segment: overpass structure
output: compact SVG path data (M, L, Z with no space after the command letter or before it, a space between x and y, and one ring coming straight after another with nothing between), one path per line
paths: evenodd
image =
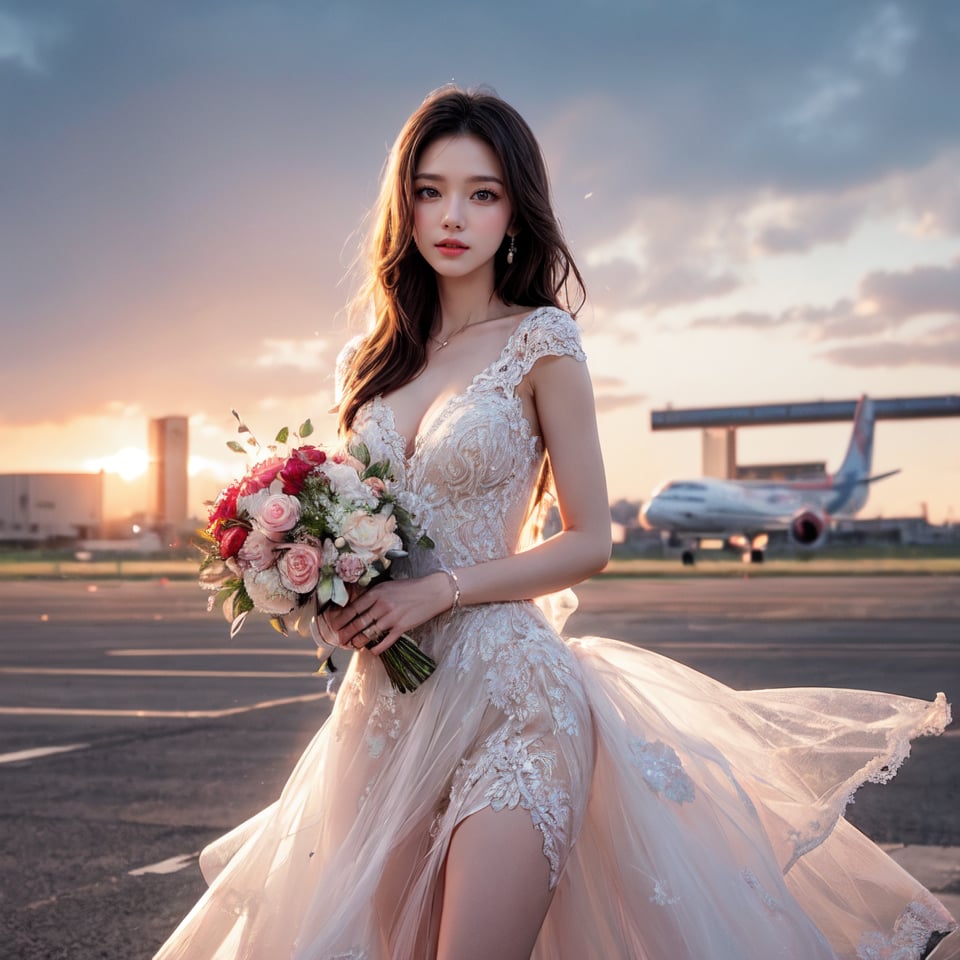
M738 477L736 451L736 432L739 427L834 422L850 422L853 418L858 398L848 400L818 401L677 409L671 408L651 411L651 428L655 431L699 428L703 431L702 450L703 475L731 479ZM902 419L960 417L960 394L894 398L873 398L876 419ZM805 465L789 465L799 469Z

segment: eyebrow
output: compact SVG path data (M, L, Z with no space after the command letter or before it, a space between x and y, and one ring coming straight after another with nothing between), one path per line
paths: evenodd
M474 183L479 182L491 182L503 185L503 181L498 177L491 175L474 175L466 178L466 182ZM445 182L447 178L439 174L425 173L417 173L413 176L415 180L427 180L437 182Z

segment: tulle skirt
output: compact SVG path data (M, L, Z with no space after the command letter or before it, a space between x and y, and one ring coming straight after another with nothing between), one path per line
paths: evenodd
M845 806L861 783L889 780L907 755L912 737L940 733L951 719L942 693L932 702L864 691L807 688L738 692L668 658L614 640L592 637L562 641L532 605L488 605L453 622L445 619L418 639L441 660L436 674L417 693L391 697L378 662L367 654L354 657L331 715L305 750L278 801L204 850L200 865L211 886L156 956L168 960L430 960L437 927L436 887L454 828L482 806L526 806L542 834L556 890L533 955L536 960L919 960L936 935L956 928L956 922L934 897L842 817ZM457 670L446 653L482 638L499 611L534 624L538 667L524 675L523 695L535 703L537 691L561 705L532 718L538 743L550 740L556 762L538 764L534 754L525 752L516 792L461 774L480 744L515 745L498 729L489 686L490 657ZM543 805L523 792L530 785L543 788ZM569 684L566 696L556 695L558 670ZM505 676L517 686L517 666Z

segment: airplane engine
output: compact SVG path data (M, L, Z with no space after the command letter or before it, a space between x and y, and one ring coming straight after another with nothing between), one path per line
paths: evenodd
M823 541L826 535L828 524L826 515L810 510L806 510L799 513L792 518L788 529L790 538L796 543L809 547L816 547Z

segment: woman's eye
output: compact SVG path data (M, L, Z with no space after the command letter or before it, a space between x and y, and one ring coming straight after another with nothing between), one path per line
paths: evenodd
M490 202L498 199L498 195L492 190L484 188L476 191L474 197L482 202Z
M414 194L417 199L431 199L439 196L439 193L435 187L429 186L424 186L415 189Z

